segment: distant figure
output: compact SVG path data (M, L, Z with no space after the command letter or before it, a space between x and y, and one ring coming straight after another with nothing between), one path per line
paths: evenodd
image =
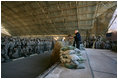
M86 48L87 44L87 43L86 39L83 43L85 48Z
M78 30L75 30L75 33L73 46L77 45L76 46L76 48L80 49L81 37L80 32L79 34Z
M73 44L73 38L71 34L70 35L69 33L68 37L67 41L68 39L68 44L71 45Z

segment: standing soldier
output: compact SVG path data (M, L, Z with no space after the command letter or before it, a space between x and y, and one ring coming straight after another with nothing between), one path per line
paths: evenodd
M27 40L27 51L29 52L29 56L31 53L31 47L30 40Z
M76 46L76 48L80 49L81 36L79 32L77 31L79 30L75 30L75 33L73 46L77 45Z
M37 50L38 52L36 53L40 54L41 48L41 44L39 39L37 45Z
M43 45L44 43L44 52L47 51L47 44L46 46L47 41L45 39Z
M7 39L6 38L4 43L5 47L5 52L8 57L8 59L10 59L9 56L9 40Z
M9 59L9 58L5 50L5 45L2 45L1 50L1 59L2 57L1 61L4 62L8 61Z
M15 59L13 58L18 58L19 57L19 53L17 52L19 52L18 47L18 45L14 47L13 50L12 58Z
M15 42L11 39L10 38L9 47L9 57L12 58L12 54L15 53L13 51L14 45L15 47Z
M27 50L25 45L22 50L22 56L27 57Z
M49 53L49 49L50 43L49 45L49 40L47 40L46 45L47 50Z
M44 42L45 41L41 40L40 45L41 48L40 53L44 53Z
M34 42L34 52L37 53L37 47L38 43L37 45L38 41L35 37Z

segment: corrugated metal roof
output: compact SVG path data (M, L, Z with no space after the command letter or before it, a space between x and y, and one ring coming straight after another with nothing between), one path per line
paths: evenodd
M84 29L90 29L94 27L95 18L99 16L112 7L117 5L117 2L113 1L75 1L2 1L1 8L2 8L1 11L2 23L4 26L4 28L8 30L11 35L19 36L26 35L53 35L51 34L58 35L64 34L66 35L74 32L75 29L83 30Z

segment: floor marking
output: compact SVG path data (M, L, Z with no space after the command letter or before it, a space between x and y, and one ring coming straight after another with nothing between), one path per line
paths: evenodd
M37 54L31 54L33 55L29 55L32 56L39 55Z
M94 70L92 71L98 72L110 74L117 75L117 74L107 72L101 71Z
M116 62L117 64L117 61L113 59L113 58L109 56L104 54L105 53L100 53L107 57ZM117 58L117 57L116 56L116 58Z
M56 68L60 63L61 62L57 62L57 63L53 65L43 73L38 76L37 78L44 78Z
M88 64L89 64L92 76L94 79L94 75L93 70L90 64L90 61L86 50L85 52L88 60Z
M26 57L21 57L19 58L11 60L13 61L20 60L20 59L24 59Z
M21 57L19 58L14 59L11 61L14 61L22 59L27 58L27 57ZM39 54L33 54L29 56L28 57L29 57L34 56Z

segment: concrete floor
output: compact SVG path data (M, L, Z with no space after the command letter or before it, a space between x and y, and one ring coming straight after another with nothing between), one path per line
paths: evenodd
M60 64L45 77L48 78L95 78L116 78L117 76L117 53L113 52L109 50L95 49L86 49L86 51L82 51L82 53L83 57L87 59L85 63L84 62L85 68L86 69L68 69L64 67ZM4 78L32 78L39 77L39 75L43 72L49 67L50 61L50 53L43 53L45 54L36 55L28 57L21 59L16 60L11 62L6 63L2 63L1 66L1 77Z
M95 78L116 78L117 76L117 53L113 52L109 50L105 50L95 49L87 49L87 54L89 58L90 62L90 63L92 70L93 73Z
M45 77L48 78L116 78L117 76L117 53L113 52L109 50L95 49L86 49L86 51L82 51L83 56L87 59L86 63L83 65L85 65L85 69L68 69L59 65L51 72Z
M49 67L50 61L50 54L52 53L45 53L43 54L35 55L21 59L20 59L6 63L2 63L1 66L1 77L4 78L35 78L36 77L43 72Z

